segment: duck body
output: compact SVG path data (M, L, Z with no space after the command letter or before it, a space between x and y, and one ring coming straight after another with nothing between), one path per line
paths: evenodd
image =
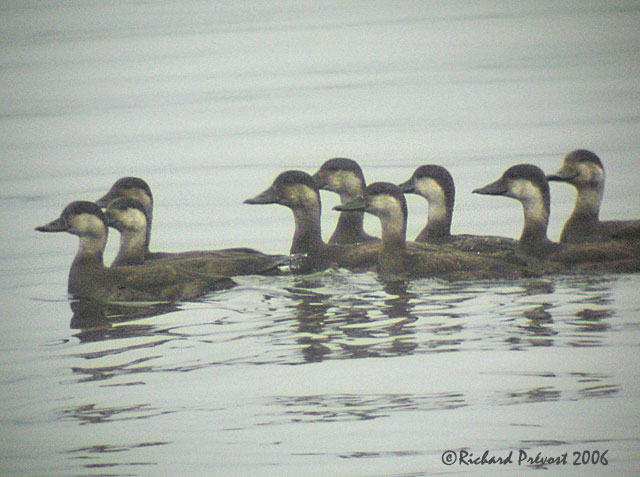
M640 220L610 221L600 221L599 216L600 208L604 192L605 174L603 164L597 155L588 150L580 149L571 152L565 156L562 167L554 174L547 176L548 181L565 182L574 186L577 191L576 201L571 215L565 224L560 237L560 243L573 243L600 242L612 240L629 240L640 241Z
M522 203L524 216L524 224L518 247L525 254L543 260L547 271L558 273L576 271L628 272L633 271L640 271L640 245L621 241L612 241L605 243L588 243L580 244L554 243L547 238L547 230L550 211L550 193L547 178L537 165L521 164L510 168L496 181L472 192L487 195L499 195L516 199Z
M426 199L428 203L428 222L415 239L416 242L429 243L467 252L492 253L513 250L517 247L517 241L511 238L495 236L482 236L466 234L451 235L451 228L455 199L455 186L453 178L447 169L438 165L427 164L417 168L410 179L398 185L404 194L413 193Z
M304 258L298 270L301 274L336 266L356 270L366 269L375 265L377 253L379 249L379 243L351 244L327 244L322 240L321 227L321 204L319 192L312 177L305 172L292 170L281 173L269 188L255 197L245 200L246 204L277 204L285 206L291 209L294 215L295 229L290 253Z
M339 194L342 204L361 196L366 184L362 169L356 161L346 158L334 158L326 161L312 177L314 182L319 190L326 190ZM329 240L328 244L349 244L373 242L378 242L379 239L366 233L363 228L364 212L346 212L339 215L336 228Z
M390 183L378 182L366 187L363 197L336 207L337 210L347 211L351 210L368 212L380 218L382 233L382 246L378 254L377 267L380 277L385 281L404 281L411 278L440 278L449 280L470 279L498 279L536 276L540 273L524 259L516 254L504 258L476 253L470 253L459 250L445 250L422 243L406 243L406 228L407 210L406 201L400 188Z
M79 248L70 269L68 281L68 292L75 298L89 299L101 302L128 301L174 301L195 299L209 292L229 288L235 284L227 277L194 272L175 264L163 263L149 265L108 268L103 265L103 254L108 234L104 215L99 207L92 202L78 201L70 204L65 208L59 218L45 225L37 227L36 231L47 232L66 232L79 236Z
M120 248L112 266L137 265L157 260L170 261L181 261L183 267L191 267L207 273L215 273L226 276L261 274L282 274L283 267L288 265L288 256L265 254L253 249L243 247L215 250L197 250L182 252L151 252L149 246L153 214L153 196L147 183L142 179L134 177L124 177L115 182L107 194L100 198L96 204L107 209L106 215L109 225L119 230L121 237Z

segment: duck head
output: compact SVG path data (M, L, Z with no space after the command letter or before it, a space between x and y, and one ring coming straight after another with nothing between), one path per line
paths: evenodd
M382 182L377 182L366 187L362 196L340 205L334 207L334 210L341 211L363 211L372 214L380 219L382 227L382 235L383 245L390 245L394 243L405 243L407 212L407 207L406 200L403 193L398 186L390 183Z
M319 191L310 175L302 171L292 170L279 174L270 187L260 194L243 202L247 204L278 204L290 208L294 215L296 229L290 253L312 253L324 246L321 235L321 225L320 221L321 205Z
M591 151L580 149L571 152L565 156L562 167L554 174L546 176L549 181L567 182L579 189L586 187L599 188L603 187L605 178L604 168L598 156Z
M79 236L100 237L106 234L105 218L101 208L94 203L86 201L75 201L66 206L60 217L44 225L36 227L35 231L46 232L67 232L71 234Z
M320 168L312 177L314 182L319 190L326 190L334 192L340 195L342 199L347 200L355 197L361 195L362 191L366 186L364 175L361 168L356 161L346 158L334 158L325 162Z
M75 201L66 206L62 212L60 217L44 225L36 227L35 231L46 232L66 232L80 237L80 249L75 260L95 260L102 263L102 254L107 241L108 231L105 222L105 218L101 208L94 203L86 201Z
M417 238L418 242L429 237L446 236L450 235L450 230L455 199L455 186L452 176L446 168L438 165L423 165L416 169L410 179L398 185L404 194L412 193L421 196L427 200L429 205L428 221L426 226Z
M105 223L119 231L120 235L120 247L117 255L112 265L138 265L144 263L145 259L145 245L146 233L148 226L148 221L145 209L141 202L135 199L119 197L110 203L105 211Z
M320 206L319 192L311 176L303 171L292 170L284 172L277 176L272 185L262 193L252 198L245 200L244 203L249 204L277 204L285 206L293 210L315 208Z
M522 164L511 167L496 181L473 191L473 193L487 195L500 195L518 200L523 205L524 219L524 226L520 241L521 246L527 246L548 241L546 235L550 209L550 197L549 186L545 175L538 166L527 164Z
M149 248L153 214L153 196L149 186L143 179L136 177L124 177L117 180L106 194L96 201L96 204L105 209L110 203L119 198L132 199L139 201L143 205L147 219L147 227L145 237L145 249L148 253Z
M95 202L99 206L105 208L113 201L118 198L128 198L138 200L144 207L148 214L152 213L153 207L153 196L149 186L143 179L135 177L124 177L116 181L107 193Z
M146 230L148 221L145 209L142 203L136 199L120 197L110 202L105 211L105 223L109 226L114 228L122 233L127 232L144 235Z

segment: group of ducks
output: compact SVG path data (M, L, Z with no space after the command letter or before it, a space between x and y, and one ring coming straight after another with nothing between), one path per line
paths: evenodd
M392 282L421 277L435 277L449 280L464 279L522 278L555 273L640 271L640 221L599 221L599 212L604 186L604 168L599 158L591 151L577 150L567 155L557 174L546 176L538 166L523 164L511 167L497 180L472 192L479 194L505 196L521 201L524 213L524 227L519 240L494 236L452 235L450 231L455 195L454 180L445 168L435 165L420 166L407 181L399 185L379 181L367 186L360 166L352 159L338 158L327 160L314 175L292 170L281 173L267 190L244 202L248 204L279 204L290 208L294 214L295 230L289 255L270 255L248 248L172 253L150 252L149 243L153 213L153 196L147 183L140 178L126 177L118 180L104 196L95 202L77 201L67 205L59 218L35 229L44 232L66 232L79 236L80 244L69 274L68 292L75 297L104 301L172 301L193 299L208 292L233 287L232 276L254 274L278 274L290 269L297 273L307 273L338 266L357 271L376 268L383 281ZM564 227L558 244L550 241L547 236L550 207L549 181L563 181L575 186L578 193L574 210ZM407 204L404 195L410 193L424 197L429 203L427 224L412 243L406 240ZM335 231L327 244L322 239L320 190L331 191L340 195L341 204L333 208L340 213ZM109 227L117 228L121 237L118 254L110 267L104 266L103 255ZM365 233L363 226L364 213L374 214L381 221L381 238Z

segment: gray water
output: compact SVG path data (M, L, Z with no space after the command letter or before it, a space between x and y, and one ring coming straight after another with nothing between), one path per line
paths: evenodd
M432 474L541 472L583 475L635 475L640 467L639 276L604 275L461 283L415 280L404 288L386 289L373 274L333 270L307 277L240 277L236 288L172 307L113 309L80 308L66 297L67 272L76 249L75 237L34 233L33 228L55 218L71 200L99 198L119 176L136 175L150 182L156 201L152 248L160 251L248 246L272 253L288 252L293 230L291 212L279 206L247 206L241 202L265 189L279 172L294 168L313 173L328 157L345 156L360 161L368 181L404 182L421 163L444 164L456 178L457 196L453 232L519 236L522 210L514 200L471 195L471 190L497 178L509 166L527 161L553 173L569 150L588 147L601 157L608 172L602 219L640 217L638 162L640 114L640 7L637 2L299 2L69 2L3 2L0 6L0 182L0 269L2 312L0 319L0 471L6 475L314 475L407 476ZM569 186L553 183L550 237L556 240L576 196ZM506 458L513 451L513 464L444 465L445 450ZM414 237L426 221L426 203L409 196L409 238ZM323 232L327 238L335 226L337 197L323 192ZM567 465L517 465L520 449L531 457L567 457ZM114 232L107 249L108 260L114 256L118 240ZM600 462L575 467L575 454ZM366 230L379 234L379 223L367 218Z

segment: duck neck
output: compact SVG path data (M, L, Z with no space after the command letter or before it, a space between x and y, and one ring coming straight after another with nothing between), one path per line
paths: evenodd
M322 248L326 244L322 241L320 216L321 212L319 203L314 205L301 208L296 208L292 209L294 215L295 225L295 231L291 248L290 253L308 253L315 252Z
M522 200L524 216L524 225L522 234L519 240L521 248L537 247L539 244L548 243L547 231L549 216L549 208L546 202L537 200Z
M125 230L120 232L120 247L117 255L113 262L112 266L127 265L139 265L144 263L145 253L147 242L145 234L134 231Z
M351 243L359 241L365 234L363 226L364 218L364 212L348 211L344 211L339 214L336 228L330 240L330 243ZM344 192L340 194L341 203L343 204L353 200L359 196L359 194L350 192Z
M388 216L381 219L382 251L393 253L398 250L402 250L406 249L406 220L400 216Z
M79 247L71 268L81 267L85 265L103 265L103 254L106 243L107 234L105 233L103 237L87 236L80 236Z
M577 196L574 208L571 216L569 220L573 221L590 222L598 222L600 205L603 197L604 187L600 184L582 186L577 189Z
M435 199L429 200L428 218L428 222L418 236L417 241L424 241L429 238L438 238L447 237L451 235L450 231L452 219L452 210L449 209L446 204L443 196L443 200Z
M382 248L379 253L377 266L378 272L383 280L388 281L405 281L408 277L407 272L406 251L406 221L399 218L386 218L389 220L381 220L382 226Z

